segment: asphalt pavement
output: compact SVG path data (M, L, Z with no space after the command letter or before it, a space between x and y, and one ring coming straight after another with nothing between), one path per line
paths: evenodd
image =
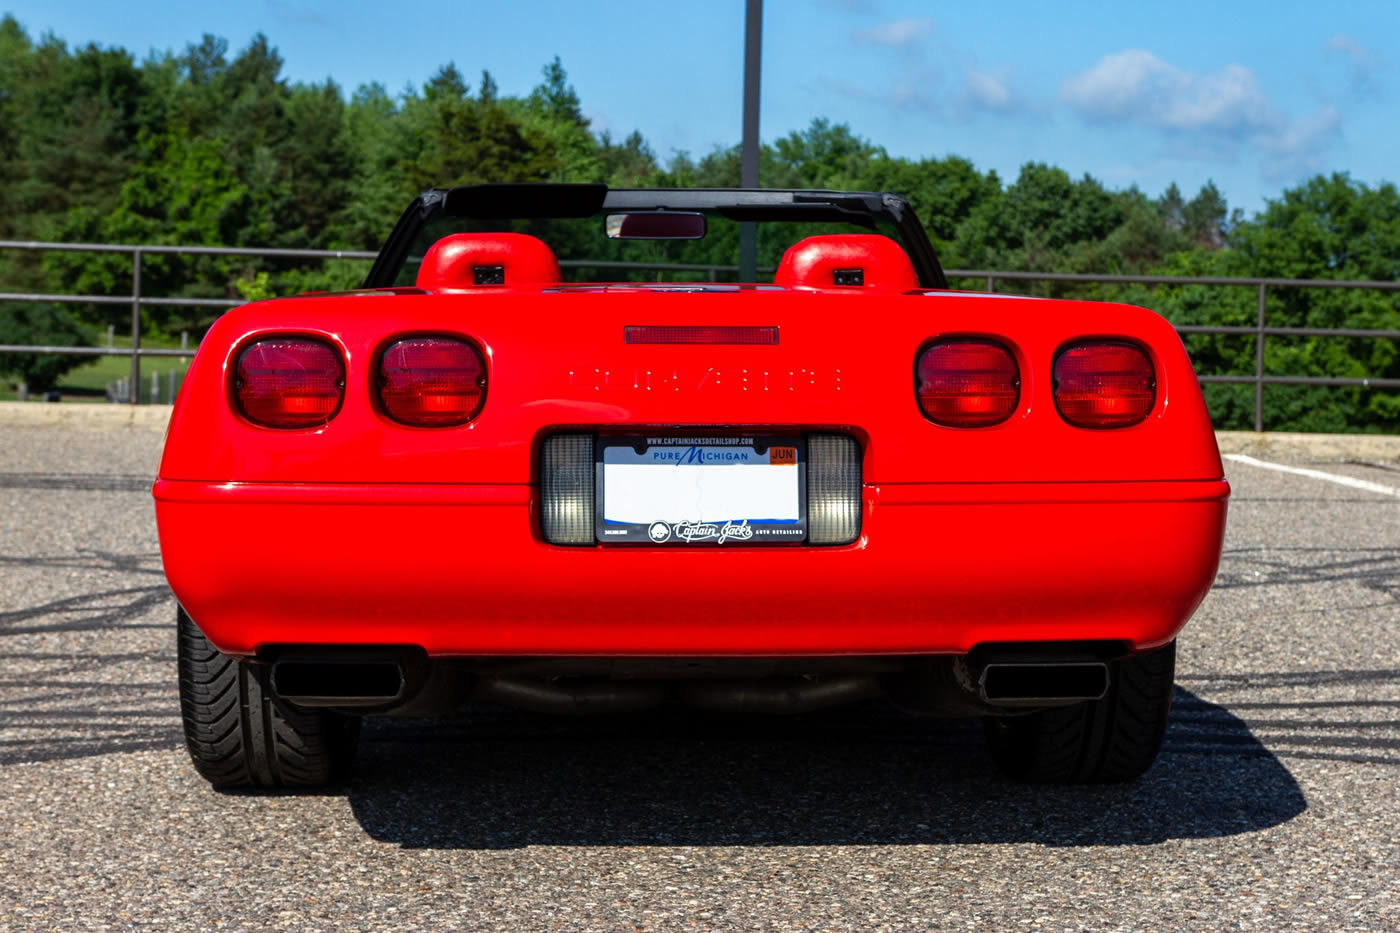
M1219 580L1181 640L1174 714L1162 758L1140 782L1108 788L1026 788L1001 779L970 723L912 721L876 708L775 720L666 713L569 722L489 709L442 721L371 721L349 786L312 796L213 792L193 771L182 748L174 669L174 603L161 574L149 489L162 438L158 427L0 426L0 929L112 929L147 926L247 929L839 930L1400 929L1400 497L1231 461L1226 468L1235 491ZM1400 488L1400 467L1358 462L1309 463L1306 467Z

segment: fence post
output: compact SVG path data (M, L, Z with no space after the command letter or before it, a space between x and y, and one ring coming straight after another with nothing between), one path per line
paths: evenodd
M1264 366L1264 352L1266 305L1266 284L1261 282L1258 289L1258 299L1256 343L1255 392L1254 430L1261 433L1263 429L1262 408L1262 397Z
M141 270L141 250L137 248L133 252L132 330L132 337L130 391L129 402L134 405L139 404L140 370L139 348L140 344Z
M986 289L988 293L993 293L995 289L995 277L988 274L986 281Z

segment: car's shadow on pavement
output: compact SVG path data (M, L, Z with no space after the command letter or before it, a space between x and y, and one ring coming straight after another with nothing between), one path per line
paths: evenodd
M1293 775L1233 714L1177 687L1176 710L1191 713L1184 725L1176 712L1162 756L1143 779L1122 786L1032 787L1007 782L993 769L975 722L910 720L875 708L780 719L668 713L586 720L561 720L507 712L440 721L380 720L367 723L354 780L346 791L355 817L372 837L411 848L510 848L534 845L607 846L666 845L879 845L1030 842L1065 846L1157 843L1169 839L1216 837L1263 829L1288 821L1307 807Z

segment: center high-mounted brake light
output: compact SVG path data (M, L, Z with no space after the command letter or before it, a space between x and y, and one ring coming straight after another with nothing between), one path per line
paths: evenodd
M938 341L928 346L918 358L916 370L916 395L921 410L928 419L940 425L969 428L992 426L1007 420L1018 406L1020 385L1018 365L1010 350L998 342L973 338L952 338Z
M423 336L402 339L390 344L381 355L377 375L378 397L384 412L395 421L412 426L436 427L464 424L478 414L484 401L487 380L485 363L478 350L465 339L442 336Z
M329 421L339 409L344 397L345 369L339 353L328 344L316 339L286 336L258 340L242 350L236 362L233 392L238 411L252 423L265 427L292 429L316 427Z
M624 328L624 342L630 344L722 344L745 345L777 345L779 340L778 326L650 325L629 325Z

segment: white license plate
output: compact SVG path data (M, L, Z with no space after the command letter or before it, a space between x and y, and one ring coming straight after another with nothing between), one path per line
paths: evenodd
M800 543L805 539L805 450L799 436L661 436L600 438L596 460L598 512L596 526L598 540L607 543L689 544Z

